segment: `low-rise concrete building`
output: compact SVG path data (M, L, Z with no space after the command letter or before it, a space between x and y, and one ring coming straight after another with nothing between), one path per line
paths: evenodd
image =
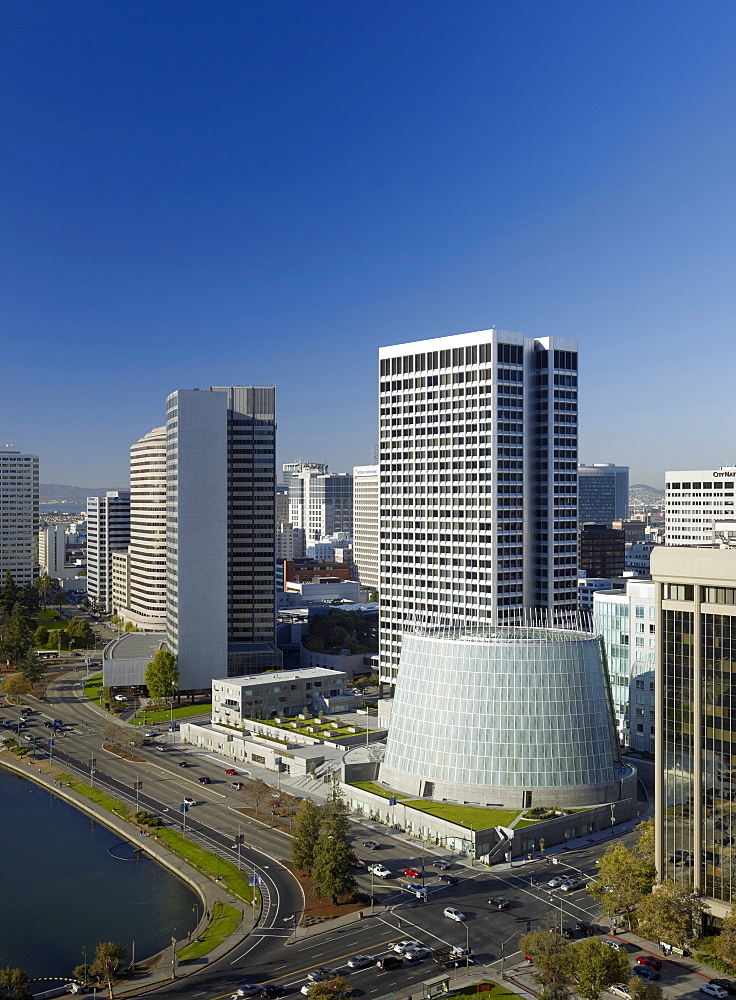
M352 703L352 696L348 694L346 673L320 668L293 671L279 671L268 674L259 674L214 680L212 687L213 700L212 713L212 722L242 728L245 721L297 715L305 709L311 712L343 711ZM336 706L341 702L345 703L345 709Z

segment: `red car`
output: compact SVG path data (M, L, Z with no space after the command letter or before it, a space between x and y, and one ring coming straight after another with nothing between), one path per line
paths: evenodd
M409 877L414 878L423 878L423 873L416 869L412 868L402 869L403 874Z
M238 775L238 771L234 769L227 769L226 768L225 773L229 775Z
M662 963L661 960L654 956L645 955L643 956L639 956L636 960L639 965L651 968L659 971L662 967Z

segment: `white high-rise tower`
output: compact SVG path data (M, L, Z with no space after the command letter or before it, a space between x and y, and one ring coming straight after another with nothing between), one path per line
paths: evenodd
M438 619L455 625L493 622L509 623L535 613L552 623L577 607L577 341L558 338L533 339L518 333L490 330L380 348L380 670L383 681L395 683L404 625L418 618Z

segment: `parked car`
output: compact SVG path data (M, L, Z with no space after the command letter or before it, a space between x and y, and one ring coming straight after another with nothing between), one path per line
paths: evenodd
M210 785L211 781L209 777L205 775L201 775L197 779L199 783L204 785L209 783Z
M562 927L562 934L565 939L570 939L574 938L575 934L575 930L570 927Z
M717 1000L724 1000L729 995L727 990L720 986L710 982L700 986L699 989L700 992L711 996L717 998Z
M375 963L376 967L386 970L396 969L402 966L403 962L402 958L394 954L387 954L389 955L380 956Z
M662 969L662 963L660 959L654 956L644 955L637 957L636 961L639 965L644 966L658 970ZM723 985L720 981L716 985Z
M354 861L354 866L357 868L365 868L366 866L366 862L362 859L356 857Z
M375 959L371 956L363 954L357 954L348 960L347 965L349 968L358 969L366 967L374 964Z
M118 702L127 702L127 697L123 695L114 695L114 700Z
M402 939L393 946L393 951L398 954L403 954L407 948L408 949L415 947L421 947L421 942L414 939Z
M375 850L379 849L381 845L374 841L369 840L363 843L363 846L370 850Z
M386 878L391 877L391 872L387 868L380 864L373 864L368 867L368 871L381 878Z
M504 897L495 896L488 899L488 904L495 907L495 908L504 910L509 909L510 905L510 901Z
M660 973L653 969L643 966L638 965L631 970L631 973L646 981L655 981L660 979Z
M723 978L709 979L709 984L718 986L723 989L724 989L731 995L736 995L736 982Z
M443 912L444 916L457 922L464 921L466 918L464 913L453 907L446 907Z
M615 995L623 1000L631 1000L631 995L629 991L623 985L615 984L609 987L609 991Z
M408 877L413 878L424 878L423 872L413 868L408 868L406 869L402 869L402 873Z
M453 885L458 884L460 880L456 876L444 874L445 875L438 876L440 880L448 884Z

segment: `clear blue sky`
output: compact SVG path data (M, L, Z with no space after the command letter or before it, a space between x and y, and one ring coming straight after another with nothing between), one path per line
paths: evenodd
M376 434L376 351L382 345L490 327L579 338L581 354L581 461L631 464L633 480L661 484L663 470L736 462L733 426L736 196L736 4L729 2L616 2L372 0L345 2L214 0L0 0L0 328L2 332L0 438L41 455L41 480L96 487L126 484L129 444L164 419L164 396L173 389L224 384L277 384L281 460L323 460L339 471L369 460Z

